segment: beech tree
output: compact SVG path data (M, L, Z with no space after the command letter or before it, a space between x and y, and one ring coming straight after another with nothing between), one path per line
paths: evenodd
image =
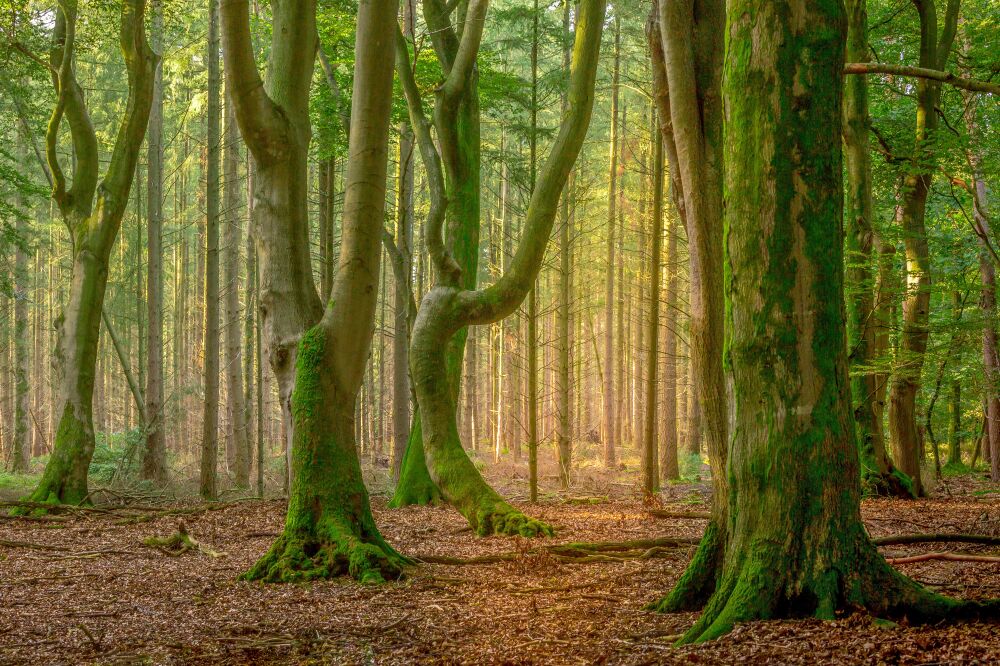
M101 157L96 133L81 85L77 80L75 63L78 1L72 0L57 5L49 61L56 98L46 133L46 157L53 182L52 197L72 240L72 273L65 304L57 320L58 342L56 361L59 377L59 393L54 406L59 419L51 456L37 487L28 499L38 502L77 504L88 500L87 474L95 444L92 408L97 352L111 251L120 230L147 124L152 100L154 70L157 59L145 38L145 0L123 0L120 14L119 41L128 77L128 99L103 179L100 175ZM59 157L59 142L64 119L69 127L74 156L68 179Z
M916 621L992 613L1000 608L996 602L963 602L935 595L890 567L878 553L860 518L860 473L849 389L843 280L843 194L841 146L826 139L840 131L845 18L842 4L799 0L737 0L728 5L728 45L723 89L726 109L725 169L728 278L726 292L729 339L726 359L732 371L734 427L729 460L730 480L724 556L718 583L698 620L681 642L710 640L729 631L737 622L790 615L810 615L831 620L838 609L863 607L876 614L904 615Z
M324 316L303 335L297 351L294 389L291 400L293 419L293 464L288 513L284 530L267 553L243 577L249 580L292 582L347 574L362 582L378 582L399 576L408 561L385 542L374 523L356 449L355 428L355 404L360 390L373 335L383 231L392 87L393 60L384 57L396 35L397 0L365 0L359 4L355 48L355 69L348 164L346 173L341 252Z
M440 150L436 147L411 68L408 47L401 34L396 38L397 68L407 102L411 122L431 187L431 209L425 222L425 238L434 270L434 283L421 302L413 329L410 353L411 372L420 412L422 443L430 478L446 500L459 510L478 534L551 534L551 527L514 509L488 485L462 448L456 418L456 385L452 378L461 368L450 363L449 341L468 325L482 325L501 320L521 304L536 280L558 208L559 199L589 126L605 4L602 0L582 0L577 18L568 97L569 107L548 157L540 171L530 199L520 242L507 271L492 285L480 290L468 289L461 259L469 241L451 228L450 247L442 230L447 216L446 201L456 182L457 162L455 126L441 121L455 115L474 71L487 5L486 0L471 0L464 13L466 24L459 42L454 32L440 30L441 38L452 42L447 54L446 79L438 88L435 110L437 137ZM425 3L425 16L431 29L437 32L434 15Z

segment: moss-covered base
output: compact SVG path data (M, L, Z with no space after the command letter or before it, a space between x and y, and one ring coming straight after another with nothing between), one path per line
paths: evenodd
M862 490L866 496L891 497L901 499L915 499L916 495L912 479L907 475L893 466L888 472L884 473L874 470L866 470L862 475Z
M498 535L530 537L546 537L554 535L554 529L547 523L529 517L501 499L484 501L476 512L474 529L479 536Z
M72 406L65 404L53 445L53 451L37 487L30 495L21 499L28 502L51 504L80 505L89 502L87 475L94 448L93 430L89 423L89 415L81 419ZM43 507L32 508L18 507L12 511L12 515L42 515L48 513Z
M275 583L291 583L334 578L346 575L364 584L375 584L401 578L407 566L413 564L412 560L398 553L381 539L366 539L348 530L330 530L322 535L286 530L275 542L267 553L247 572L241 576L242 580Z
M419 411L414 416L406 451L403 458L399 481L389 505L392 509L410 506L437 505L447 503L440 490L431 478L427 465L423 447Z
M665 597L646 606L646 609L661 612L675 612L692 611L703 608L715 590L724 556L724 543L717 522L713 519L708 525L694 556L683 574L669 594Z
M834 619L838 611L848 612L864 609L879 617L905 618L913 622L932 622L963 619L1000 617L1000 600L986 602L957 600L932 593L886 564L859 526L852 546L842 551L836 561L818 560L808 565L781 557L781 544L759 543L748 552L730 553L730 562L718 587L695 624L680 640L679 644L708 641L725 635L739 622L787 617L814 617L827 620Z

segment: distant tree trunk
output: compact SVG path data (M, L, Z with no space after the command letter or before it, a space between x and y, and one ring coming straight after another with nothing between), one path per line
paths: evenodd
M209 0L207 116L207 149L206 194L204 315L204 391L200 486L200 492L203 499L214 500L217 496L218 421L219 417L220 314L219 253L221 130L222 111L221 102L221 81L219 57L219 0Z
M226 107L225 138L223 148L223 167L225 187L225 206L224 261L227 403L227 408L230 431L231 453L235 486L248 489L251 463L249 433L243 383L242 340L239 293L240 289L240 254L242 239L240 212L242 208L242 201L238 167L240 159L239 152L239 134L232 100L227 94L225 102Z
M162 135L163 123L163 96L162 65L158 62L155 69L152 106L149 120L147 142L147 310L148 325L146 387L145 391L146 431L146 446L143 457L142 476L161 486L167 482L166 445L163 415L164 407L163 346L163 162L164 152ZM157 54L162 51L163 14L161 0L152 0L152 48Z
M926 203L934 173L933 147L929 144L938 126L936 109L940 98L940 83L919 78L916 84L918 104L912 169L904 177L900 192L899 215L906 255L905 274L908 287L903 307L903 326L901 334L901 361L897 367L890 391L889 422L895 461L901 471L912 479L914 493L921 496L924 492L920 477L920 459L924 440L917 424L916 401L927 343L930 305L931 271L927 232L925 222ZM950 0L939 40L935 0L921 0L914 3L919 15L921 29L920 50L920 66L935 69L945 69L957 28L959 1Z
M654 407L657 403L657 387L659 315L662 235L663 227L662 211L663 188L663 138L661 132L656 131L654 136L653 173L653 199L651 233L651 249L649 261L648 321L647 326L648 351L646 367L646 405L643 443L644 449L644 488L649 494L659 491L659 458L657 450L657 421ZM664 441L665 453L667 478L673 479L678 478L676 438L671 441Z
M393 45L397 7L396 0L372 0L358 6L350 139L342 224L342 254L324 317L303 335L299 347L292 405L294 417L294 470L285 529L269 550L244 577L274 582L295 582L347 574L362 582L375 583L398 577L407 561L387 544L374 523L358 457L354 432L354 412L371 348L377 301L385 202L393 61L384 56ZM301 41L301 33L284 37Z
M537 309L538 287L537 276L528 294L527 321L527 339L526 344L528 381L527 382L528 424L529 501L536 502L538 491L537 453L539 441L538 403L539 399ZM529 138L530 145L529 168L531 193L535 189L537 177L537 138L538 90L538 47L539 9L538 0L534 0L532 16L531 79L530 133Z
M863 607L871 612L927 621L991 611L990 604L957 601L930 593L888 565L870 540L860 517L860 470L849 391L843 284L842 169L839 144L828 140L840 130L844 24L843 5L796 0L733 0L729 5L725 88L727 132L742 138L726 146L727 293L731 327L727 333L733 384L734 437L730 459L730 511L722 576L704 611L681 642L707 641L729 632L737 622L788 616L811 616L833 620L837 611Z
M28 283L30 277L29 264L30 256L27 248L18 245L15 251L13 309L13 348L14 364L13 381L14 391L13 428L10 451L10 471L17 473L26 473L29 469L32 450L29 405L30 398L29 377L31 366L29 355L29 313L28 309L29 295ZM17 216L15 224L16 233L22 242L27 242L29 229L27 217L23 214Z
M620 18L616 8L614 21L615 31L615 48L613 65L610 118L611 128L609 156L609 181L607 239L607 271L605 279L605 326L603 398L603 420L604 426L602 435L604 446L603 458L605 467L610 468L616 466L617 458L615 435L617 431L615 419L616 408L614 378L614 305L616 230L616 219L618 163L617 127L618 117L620 53Z
M677 360L678 349L677 336L679 298L677 263L678 259L677 242L678 232L676 218L671 215L667 241L666 274L667 283L665 305L666 310L665 317L663 389L662 413L663 427L663 444L660 451L660 474L663 479L678 479L680 475L678 460L679 439L678 416L681 411L678 404L678 388L683 386L686 393L686 381L678 381ZM654 198L659 196L662 216L662 184L659 190L654 190ZM654 164L654 170L663 170L662 161Z
M863 76L851 76L845 78L843 136L845 151L847 181L845 221L846 221L849 355L852 368L853 411L860 449L863 483L877 494L904 497L912 496L910 481L902 472L896 470L886 451L881 423L876 423L877 375L870 369L876 358L875 280L872 274L874 236L872 229L872 185L870 145L870 125L867 78ZM848 62L867 62L869 58L867 19L867 0L847 0L848 25L847 58Z
M76 4L62 5L56 10L50 59L57 99L47 130L47 156L53 179L53 198L70 233L73 248L71 281L63 309L56 322L59 340L55 354L59 368L59 395L55 402L58 426L51 455L38 486L29 499L40 502L79 503L88 498L87 474L95 444L92 412L100 327L112 246L120 229L151 108L156 55L151 51L144 35L144 0L124 0L120 16L120 40L129 80L128 101L103 180L98 183L101 163L98 141L74 67L77 14ZM70 187L59 162L58 139L63 118L69 122L74 150Z
M409 436L409 424L411 416L411 396L408 354L411 321L416 312L411 312L412 294L413 226L413 184L415 155L412 131L407 123L401 123L400 127L396 234L395 243L399 253L399 271L394 272L394 283L393 392L393 480L398 483ZM409 11L404 7L404 24L412 27L412 17Z
M572 260L570 202L573 174L562 194L560 212L559 241L558 305L556 313L557 365L556 380L557 442L560 488L567 491L572 480L572 435L570 417L570 386L572 381L570 364L571 324L571 281ZM564 0L563 17L563 33L568 36L570 32L571 4L569 0ZM571 60L570 44L568 40L563 55L563 67L568 77ZM568 100L564 93L562 101L562 113L566 114Z

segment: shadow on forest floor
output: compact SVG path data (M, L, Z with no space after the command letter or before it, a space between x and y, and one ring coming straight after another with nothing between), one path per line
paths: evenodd
M522 538L475 538L457 513L447 508L387 509L382 496L372 498L378 523L391 543L407 554L466 558L514 552L508 560L482 565L421 564L404 582L364 587L344 580L303 585L266 586L235 581L268 546L283 524L284 504L281 500L249 501L207 507L191 503L112 509L58 515L46 520L0 520L0 664L81 663L553 663L917 663L996 663L1000 658L997 626L978 623L929 627L884 624L861 614L835 621L759 622L743 625L722 640L696 647L672 648L669 643L695 619L693 614L660 615L642 610L645 604L665 594L686 566L692 547L662 548L648 558L608 558L587 563L570 562ZM595 469L569 497L546 491L537 506L516 502L529 513L557 525L557 538L545 542L650 540L657 537L698 538L705 522L698 518L652 518L650 508L696 516L705 510L705 483L669 485L662 500L643 502L634 485ZM864 502L862 513L873 536L930 532L961 532L1000 535L1000 496L977 475L951 478L931 499L910 502L878 499ZM1000 563L927 561L899 566L906 573L944 593L973 597L1000 597ZM142 545L149 536L170 536L181 522L205 549L176 556ZM957 544L923 544L885 547L886 556L914 555L940 550L1000 555L1000 548ZM504 462L485 471L513 498L527 494L521 467Z

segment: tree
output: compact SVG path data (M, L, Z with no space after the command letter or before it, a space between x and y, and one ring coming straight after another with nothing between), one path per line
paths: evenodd
M841 98L845 16L841 3L817 3L810 0L737 0L728 6L728 41L724 85L727 136L740 138L728 143L725 158L727 246L727 322L731 325L726 357L733 376L734 432L730 457L729 517L721 578L699 619L681 641L706 641L728 632L737 622L795 614L831 619L838 609L863 607L876 614L905 615L915 621L996 612L996 603L962 602L934 595L890 567L875 549L860 518L860 473L849 389L843 284L842 169L840 145L827 139L841 129Z
M846 77L844 92L844 124L842 132L844 142L847 178L846 203L846 245L848 273L848 322L850 359L852 370L852 388L853 410L861 455L863 482L876 493L908 497L913 493L912 482L906 475L895 468L886 450L880 411L875 407L878 394L877 375L871 368L876 358L876 331L879 320L872 316L876 309L875 282L872 273L874 234L872 227L872 181L870 139L871 124L868 107L868 83L864 76ZM848 31L846 56L849 61L866 61L869 54L867 0L847 0Z
M925 216L927 200L934 174L933 136L938 126L936 109L939 105L941 83L921 78L916 83L918 102L911 170L903 177L898 212L906 255L905 272L908 288L903 307L903 324L900 359L891 385L889 401L889 425L895 460L902 472L911 478L915 495L923 494L920 472L920 451L923 447L923 437L917 425L916 398L927 345L930 301L931 271ZM914 0L920 23L920 67L943 70L948 61L957 29L959 0L949 0L939 36L936 0Z
M128 99L105 175L99 184L100 155L97 137L74 64L79 3L73 0L57 7L49 62L57 96L46 134L46 154L53 181L52 196L72 240L72 275L65 304L56 324L58 332L57 357L60 393L55 406L58 422L52 453L38 486L29 498L34 502L81 503L88 499L87 474L95 443L92 410L99 335L111 250L121 225L150 112L156 57L146 39L144 26L145 0L124 0L121 7L119 37L128 77ZM74 157L69 184L59 158L59 133L64 118L70 127Z
M365 583L398 577L408 560L394 551L383 539L373 520L357 454L355 435L355 407L369 354L374 326L385 204L393 62L383 56L396 35L396 0L368 0L359 4L355 48L355 68L348 167L346 174L341 257L324 317L303 335L298 350L293 402L293 474L285 529L269 550L244 577L250 580L289 582L347 574Z
M659 491L659 457L657 453L657 421L654 407L657 403L657 384L659 316L662 232L663 153L662 148L662 133L656 130L654 139L653 174L652 246L649 261L649 305L647 326L648 352L646 372L646 404L643 441L644 453L643 477L644 489L648 494ZM665 440L665 446L673 446L667 453L669 479L678 477L677 464L676 435L674 431L674 438Z
M654 98L660 118L676 207L687 232L691 299L689 348L691 382L695 389L690 406L689 435L699 442L702 427L705 431L713 481L712 517L696 554L663 608L678 610L695 606L708 597L715 586L724 548L727 498L727 398L723 372L723 334L724 326L722 248L722 125L721 84L725 6L718 0L697 0L691 3L661 1L653 7L656 13L649 33L654 85Z
M589 126L604 6L603 0L584 0L579 7L569 94L570 107L532 193L520 242L509 269L493 285L478 291L464 287L461 263L446 245L442 230L445 219L445 174L453 171L455 165L442 169L442 154L447 165L454 150L456 136L436 122L441 153L434 144L409 62L408 46L400 34L397 43L397 66L432 193L432 206L425 223L425 236L435 272L435 284L423 298L414 327L411 348L411 371L421 415L424 451L432 479L447 500L459 510L478 534L520 534L527 536L551 533L550 526L529 518L509 505L487 484L461 447L455 412L455 393L446 352L448 340L466 326L494 323L513 312L524 299L537 277L558 208L559 195L566 183ZM447 77L438 90L435 117L446 118L457 110L473 71L486 9L485 0L472 0L466 12L466 28L450 53ZM429 27L435 31L437 26L424 8ZM455 37L454 33L444 33L447 40Z
M163 419L164 399L163 354L163 170L164 152L162 136L163 126L163 80L162 63L158 60L154 71L153 96L148 126L147 147L147 320L147 364L145 398L145 409L147 416L145 449L143 453L142 476L161 485L167 482L166 443ZM152 49L158 54L162 52L163 17L161 0L152 0Z
M317 48L315 0L291 0L272 6L272 28L266 76L262 82L257 67L250 33L248 1L225 1L221 6L222 38L226 79L240 132L254 161L252 227L257 250L258 302L263 348L278 386L287 454L291 460L294 431L291 406L299 338L322 318L323 307L313 279L309 242L308 200L308 151L310 139L309 94Z
M207 142L205 260L204 355L204 398L203 407L200 490L203 499L214 500L217 494L218 427L220 386L219 379L220 360L219 255L221 127L221 80L219 62L219 0L209 0L209 25L207 47L208 84L207 91Z
M614 360L615 348L613 342L614 320L614 309L616 210L618 194L617 182L619 169L618 164L619 148L617 140L621 41L620 16L615 11L615 48L612 81L612 93L610 114L611 130L609 156L609 182L607 236L607 271L605 281L604 327L604 364L602 394L603 398L603 425L604 463L606 467L613 467L616 463L617 457L615 436L618 431L615 418L616 414L614 371L615 367Z

